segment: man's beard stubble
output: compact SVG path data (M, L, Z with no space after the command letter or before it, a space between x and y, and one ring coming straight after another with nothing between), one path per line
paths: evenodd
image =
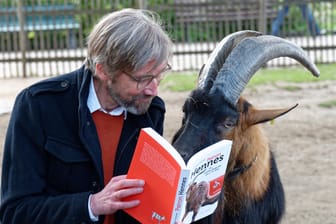
M134 96L130 99L127 99L123 98L120 94L113 89L112 86L109 86L109 93L112 98L121 106L125 108L129 112L136 115L140 115L146 113L152 101L153 97L154 96L149 96L142 94L136 95L138 96ZM142 103L138 101L143 99L147 99L146 102L147 103Z

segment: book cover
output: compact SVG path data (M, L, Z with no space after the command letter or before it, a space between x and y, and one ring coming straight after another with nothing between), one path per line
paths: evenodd
M142 223L155 223L166 224L180 222L183 218L183 223L189 223L211 214L212 214L217 206L217 202L224 180L224 176L231 147L231 141L225 140L219 142L204 149L197 153L190 159L186 165L183 159L170 143L157 133L151 128L143 128L140 133L137 144L127 176L129 178L137 178L145 180L144 193L130 197L127 200L136 198L140 200L140 205L134 208L124 210ZM195 203L201 203L197 212L195 215L190 209ZM198 190L204 192L202 199L193 199Z

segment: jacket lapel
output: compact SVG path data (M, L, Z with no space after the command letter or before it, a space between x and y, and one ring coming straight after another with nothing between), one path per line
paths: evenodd
M79 79L77 83L79 91L78 98L79 105L78 109L79 123L79 136L81 141L91 157L98 174L100 183L103 183L103 167L101 159L101 151L98 137L93 119L87 106L87 100L89 92L89 87L91 79L91 72L87 69L81 68L81 74L78 74L77 78Z

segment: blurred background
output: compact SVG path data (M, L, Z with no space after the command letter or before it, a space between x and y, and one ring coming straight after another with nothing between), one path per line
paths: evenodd
M174 56L171 63L174 71L198 71L218 42L229 33L245 29L257 30L267 34L276 35L290 40L304 48L312 59L318 64L336 63L336 4L334 0L224 0L15 0L0 0L0 78L37 77L53 76L73 70L82 64L86 53L86 37L99 18L110 12L124 8L141 8L155 11L161 16L165 27L174 42ZM279 58L268 62L266 66L288 66L296 63L293 59Z

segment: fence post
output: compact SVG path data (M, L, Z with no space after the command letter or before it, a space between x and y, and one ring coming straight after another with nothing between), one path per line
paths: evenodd
M19 34L19 43L21 54L22 60L22 69L24 79L27 75L26 70L26 62L27 64L26 57L26 34L24 26L25 24L25 17L24 13L22 0L18 0L17 3L17 14L19 22L20 29Z
M139 0L138 3L140 9L147 9L147 1L145 0Z
M265 34L266 34L266 27L267 27L266 23L267 18L267 14L266 10L267 0L259 0L259 18L258 27L259 31Z

